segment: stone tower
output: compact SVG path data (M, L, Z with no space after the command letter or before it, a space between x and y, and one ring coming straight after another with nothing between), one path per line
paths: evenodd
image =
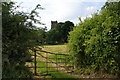
M51 29L55 28L58 22L56 21L51 21Z

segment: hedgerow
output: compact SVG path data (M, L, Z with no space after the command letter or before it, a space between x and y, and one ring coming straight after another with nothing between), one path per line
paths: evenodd
M101 9L101 11L96 13L92 15L92 18L87 18L83 21L79 20L82 21L75 27L73 31L70 32L70 35L68 41L70 43L68 43L70 50L70 54L72 54L74 58L73 62L74 62L75 65L78 69L78 67L83 68L89 68L94 70L95 71L99 71L108 73L113 74L119 75L120 73L120 20L120 12L119 5L120 7L120 2L106 2L106 3Z

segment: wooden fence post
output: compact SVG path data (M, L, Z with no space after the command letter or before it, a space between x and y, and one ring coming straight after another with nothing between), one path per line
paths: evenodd
M56 71L58 72L58 63L57 54L55 55L56 57L56 69L57 67Z
M48 61L49 63L48 58L48 53L46 53L46 66L47 76L48 74L48 68L49 70L48 65Z
M37 64L36 59L36 51L35 49L34 56L34 68L35 66L34 71L35 75L37 75L37 67L36 62Z

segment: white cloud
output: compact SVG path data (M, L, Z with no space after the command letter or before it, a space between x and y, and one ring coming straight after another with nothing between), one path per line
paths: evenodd
M88 11L92 11L96 9L96 6L89 6L91 7L87 7L86 10Z
M97 3L101 0L30 0L29 1L25 0L15 0L20 3L21 2L22 2L24 3L20 5L22 6L26 9L30 10L34 8L36 8L34 7L38 4L41 4L42 7L46 9L41 11L41 10L38 11L41 17L41 22L45 23L49 30L51 26L51 20L54 21L52 20L57 20L59 22L63 22L68 20L73 21L76 25L79 22L78 17L81 17L84 21L85 17L89 16L87 17L91 17L91 14L95 12L96 10L100 9L101 5L103 5L104 2L102 3ZM102 1L106 1L104 0L102 0ZM97 1L96 3L95 1L96 1Z
M83 2L106 2L108 0L80 0Z

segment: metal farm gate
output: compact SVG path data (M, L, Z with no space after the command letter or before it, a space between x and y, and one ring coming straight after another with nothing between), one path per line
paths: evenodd
M33 72L35 76L50 76L51 74L51 72L55 72L62 71L69 73L72 73L74 69L72 68L74 68L73 64L71 60L73 57L70 55L66 54L62 54L49 52L42 50L42 48L36 47L32 49L31 50L33 54L32 56L34 60L32 61L34 62L32 66L30 66L28 67L33 69L31 70L35 72ZM54 57L49 57L51 56L56 56ZM61 56L63 57L60 57Z

